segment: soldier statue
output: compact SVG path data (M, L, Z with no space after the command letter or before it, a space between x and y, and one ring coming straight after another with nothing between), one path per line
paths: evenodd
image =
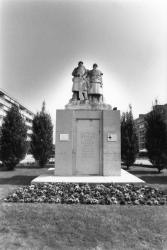
M88 89L87 74L87 70L84 66L82 61L78 62L78 67L75 68L72 73L73 79L73 84L72 89L73 95L72 100L87 100L88 98L87 93Z
M93 64L93 69L89 71L88 72L89 83L88 94L89 102L92 103L101 103L102 101L103 96L103 92L102 85L103 85L102 81L102 77L103 73L98 69L98 65L96 64L97 63Z

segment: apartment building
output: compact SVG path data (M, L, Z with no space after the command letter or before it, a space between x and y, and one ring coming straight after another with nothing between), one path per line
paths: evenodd
M145 144L145 135L146 129L145 118L149 113L145 114L139 114L139 116L136 120L135 118L135 124L137 132L139 147L139 151L144 151L146 149ZM162 112L163 118L167 125L167 104L161 105L158 104L156 105L158 109Z
M12 106L14 104L18 106L21 114L25 121L25 123L27 127L27 141L30 141L31 139L30 137L32 133L32 122L34 115L31 111L24 106L15 99L10 96L4 91L0 89L0 131L2 126L3 120L3 119L6 115L8 111Z

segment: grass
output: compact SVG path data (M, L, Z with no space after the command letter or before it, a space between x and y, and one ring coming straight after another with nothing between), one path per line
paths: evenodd
M41 174L47 173L47 169L16 169L15 171L9 172L4 171L0 173L0 237L0 249L77 249L111 249L120 250L124 249L133 250L141 250L167 249L166 231L167 225L167 206L156 207L142 206L123 206L81 205L30 204L14 203L4 203L2 199L11 191L21 185L28 185L32 179ZM167 191L167 182L163 183L167 175L166 170L159 174L154 169L139 167L130 168L130 172L138 176L147 178L149 184Z
M150 166L146 167L140 166L136 166L134 167L130 167L130 169L131 170L127 171L134 175L140 178L146 182L148 184L153 186L154 187L161 189L167 194L167 169L162 170L161 174L160 172L159 174L156 168L151 168ZM127 169L125 168L124 168L125 170Z
M18 186L29 185L31 181L32 180L36 177L42 174L48 174L48 170L46 168L32 169L25 169L17 168L13 171L0 171L0 199L4 198L7 194L18 187Z
M166 249L167 245L165 241L167 220L166 214L167 208L165 207L142 207L100 206L68 205L30 204L2 204L0 218L1 222L0 227L0 231L2 234L0 249L78 249L131 249Z

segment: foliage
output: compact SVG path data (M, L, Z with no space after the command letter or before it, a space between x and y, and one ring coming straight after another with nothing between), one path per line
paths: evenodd
M137 156L138 150L138 143L135 126L132 113L132 109L130 105L130 109L129 112L123 113L121 119L121 159L123 162L127 167L127 170L135 161Z
M146 148L148 152L148 156L150 160L154 167L158 168L159 173L166 166L167 162L167 126L164 120L163 115L163 108L158 105L155 105L150 113L145 117L146 125L146 131L145 135L146 143Z
M11 202L26 202L55 203L78 204L78 203L85 204L91 204L112 205L116 204L125 205L163 205L167 203L167 200L163 192L159 190L149 186L128 184L87 184L65 183L61 183L53 184L46 183L42 184L33 184L29 186L21 187L12 194L7 197L4 201Z
M6 166L8 170L13 170L20 160L22 160L25 156L27 148L27 144L26 140L27 136L27 129L24 120L19 112L18 106L14 105L13 106L9 111L8 111L6 116L2 125L0 147L0 158L4 165L5 166Z
M33 131L31 145L31 151L35 159L35 160L39 162L39 166L41 167L45 166L52 153L53 145L52 143L53 139L53 128L50 115L45 112L45 104L44 102L42 108L41 112L36 114L33 120L32 131Z

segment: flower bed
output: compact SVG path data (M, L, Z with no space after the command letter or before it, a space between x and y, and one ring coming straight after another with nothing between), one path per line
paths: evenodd
M163 205L167 204L167 196L164 195L162 191L149 186L144 185L124 184L87 184L59 183L57 184L33 184L29 186L20 187L13 193L8 196L5 200L7 202L19 202L32 203L36 202L45 203L51 203L82 204L97 204L110 205L114 204L127 205L125 204L134 205Z

